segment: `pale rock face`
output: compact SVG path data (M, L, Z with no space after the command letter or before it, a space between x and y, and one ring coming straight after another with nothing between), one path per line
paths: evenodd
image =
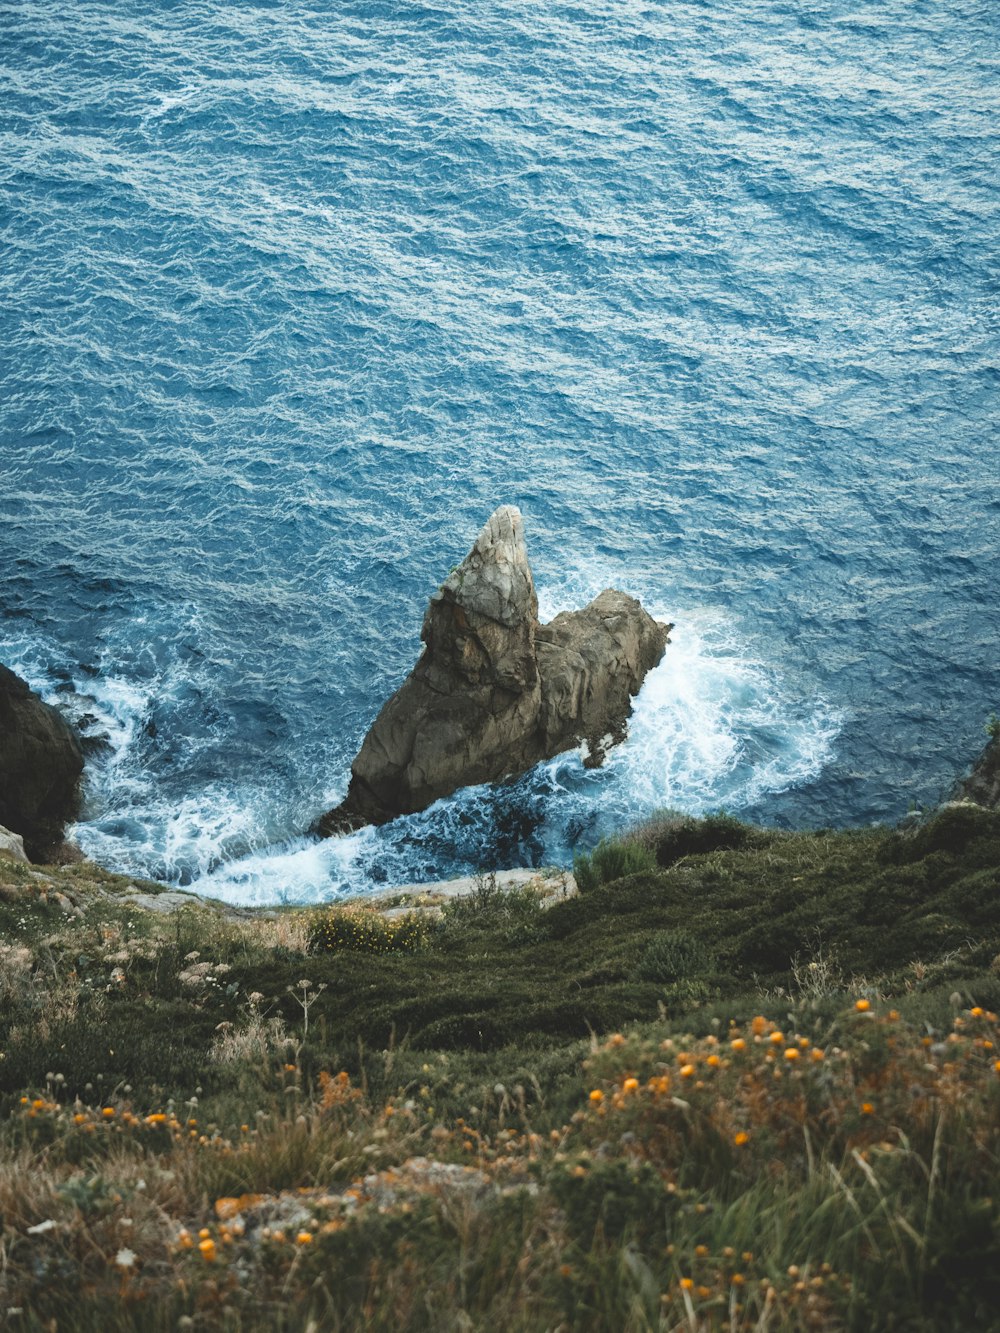
M30 864L24 850L23 840L21 836L12 832L0 826L0 855L12 860Z
M527 555L521 514L516 508L506 505L495 512L480 533L470 553L431 598L421 635L427 649L415 669L433 690L452 693L462 679L471 686L493 685L519 692L533 683L536 674L533 645L534 630L537 623L537 599Z
M445 599L460 605L466 610L511 628L526 619L537 620L537 600L526 549L522 516L516 507L504 506L495 511L481 531L472 549L461 565L452 572L432 599L432 604Z
M654 622L633 598L608 590L581 612L563 614L544 627L537 622L538 605L526 549L522 517L516 507L504 506L491 515L468 555L431 599L421 632L425 648L409 678L382 709L354 762L347 799L318 822L316 829L324 836L419 810L463 786L498 780L587 740L592 764L602 762L606 739L623 740L632 697L663 654L670 627Z

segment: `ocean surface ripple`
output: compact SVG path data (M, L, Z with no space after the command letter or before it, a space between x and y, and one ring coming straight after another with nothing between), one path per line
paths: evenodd
M74 836L104 864L243 901L315 900L497 864L564 863L607 831L664 805L698 812L722 807L786 826L891 820L939 797L983 743L983 720L998 703L1000 284L999 62L995 6L968 0L941 7L914 0L535 1L271 3L0 2L0 657L71 714L88 736L87 807ZM619 585L677 624L673 644L640 696L629 740L595 773L568 754L507 786L469 790L415 818L319 845L302 831L345 791L350 761L380 705L413 665L424 604L499 502L521 505L545 616Z

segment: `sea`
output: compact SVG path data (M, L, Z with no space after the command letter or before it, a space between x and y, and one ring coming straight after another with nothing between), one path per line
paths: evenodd
M320 902L465 873L522 865L556 865L657 810L720 811L784 828L892 823L941 799L985 743L984 724L1000 704L1000 154L1000 12L991 0L392 0L108 0L0 0L0 657L80 727L87 747L83 812L71 835L103 866L245 904ZM544 619L618 586L676 625L669 648L637 698L628 739L595 771L571 751L504 785L465 789L418 815L322 842L307 831L346 791L351 761L379 709L416 661L424 606L498 504L521 507Z

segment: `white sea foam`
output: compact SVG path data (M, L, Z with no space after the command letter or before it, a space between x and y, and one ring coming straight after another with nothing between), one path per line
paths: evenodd
M778 671L753 657L746 647L727 634L718 617L695 614L683 618L659 667L649 677L635 704L628 743L610 753L607 765L630 805L638 811L671 806L698 813L727 804L735 808L752 805L767 794L783 790L817 774L829 757L842 718L818 699L798 698Z
M198 892L229 902L246 905L272 905L276 903L328 902L344 896L364 893L374 888L362 865L362 853L370 851L375 831L371 829L363 829L351 835L318 841L312 838L297 838L220 865L197 884Z

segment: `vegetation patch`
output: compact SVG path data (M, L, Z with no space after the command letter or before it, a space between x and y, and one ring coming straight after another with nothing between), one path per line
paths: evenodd
M334 952L343 950L378 954L417 950L427 942L428 930L427 920L415 912L389 919L376 910L351 907L329 909L316 912L311 919L309 931L309 946L312 952Z
M504 895L487 875L470 897L395 920L357 909L236 917L192 906L168 915L143 909L115 878L81 868L39 876L0 859L0 1308L11 1327L30 1329L480 1328L569 1329L961 1329L989 1327L1000 1299L992 1256L1000 1234L997 1123L1000 1092L1000 816L968 805L949 807L916 829L780 834L718 822L680 837L672 815L625 841L642 859L608 844L596 865L628 869L548 908L530 890Z

